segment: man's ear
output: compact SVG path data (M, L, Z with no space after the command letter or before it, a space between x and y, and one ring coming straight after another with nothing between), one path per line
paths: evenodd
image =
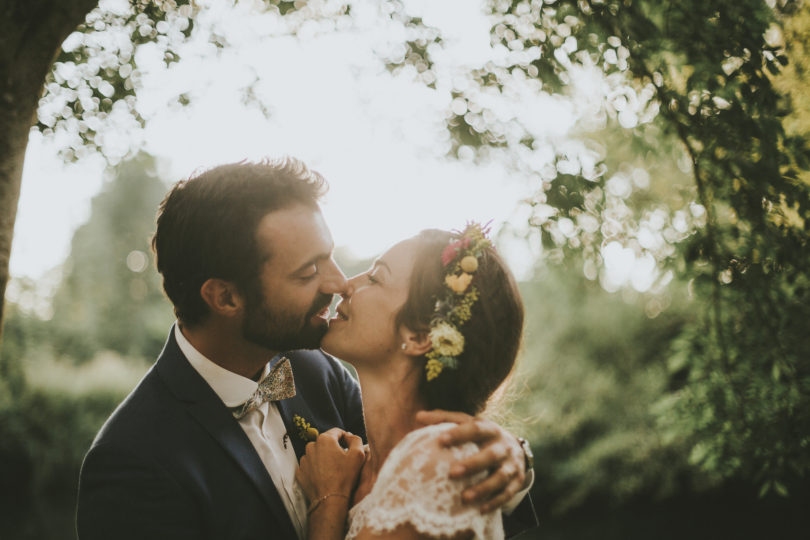
M208 306L212 313L227 317L231 317L241 313L245 301L235 285L231 282L215 278L210 278L202 284L200 291L201 297Z
M428 332L415 332L409 329L403 327L400 331L401 347L404 353L410 356L420 356L426 354L433 347Z

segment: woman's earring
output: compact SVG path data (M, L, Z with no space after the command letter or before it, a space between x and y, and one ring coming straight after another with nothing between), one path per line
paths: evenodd
M406 343L402 343L401 345L401 349L404 350L405 350L407 346Z

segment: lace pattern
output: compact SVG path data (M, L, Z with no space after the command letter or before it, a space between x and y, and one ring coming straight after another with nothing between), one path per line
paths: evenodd
M473 455L478 449L474 443L468 443L458 447L444 448L438 444L438 436L455 425L445 423L426 427L411 432L398 443L387 458L370 493L350 511L348 516L349 528L346 538L353 539L365 528L377 533L389 532L406 523L414 527L418 532L433 537L452 536L465 531L471 532L476 539L504 539L500 510L481 515L477 507L465 505L461 499L461 493L465 488L478 482L486 473L460 480L448 478L450 466L455 460Z

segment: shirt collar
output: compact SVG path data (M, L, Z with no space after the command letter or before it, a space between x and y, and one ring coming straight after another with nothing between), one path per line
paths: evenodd
M191 365L203 378L214 391L227 407L234 407L242 404L249 399L258 388L258 382L252 380L230 371L220 366L207 358L201 353L189 342L180 329L179 323L175 323L174 328L175 338L180 349ZM262 377L269 372L269 362L263 370Z

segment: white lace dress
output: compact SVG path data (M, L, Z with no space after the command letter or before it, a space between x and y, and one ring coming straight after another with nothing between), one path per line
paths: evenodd
M456 425L449 422L425 427L411 432L396 445L384 463L370 493L349 511L347 539L354 539L364 528L376 533L389 532L406 523L421 533L433 537L452 536L465 531L472 532L475 539L504 539L500 510L482 515L476 506L466 505L461 501L461 493L465 488L478 482L486 473L459 480L449 478L450 465L456 460L474 454L479 448L471 442L457 447L444 448L439 445L437 440L440 434Z

